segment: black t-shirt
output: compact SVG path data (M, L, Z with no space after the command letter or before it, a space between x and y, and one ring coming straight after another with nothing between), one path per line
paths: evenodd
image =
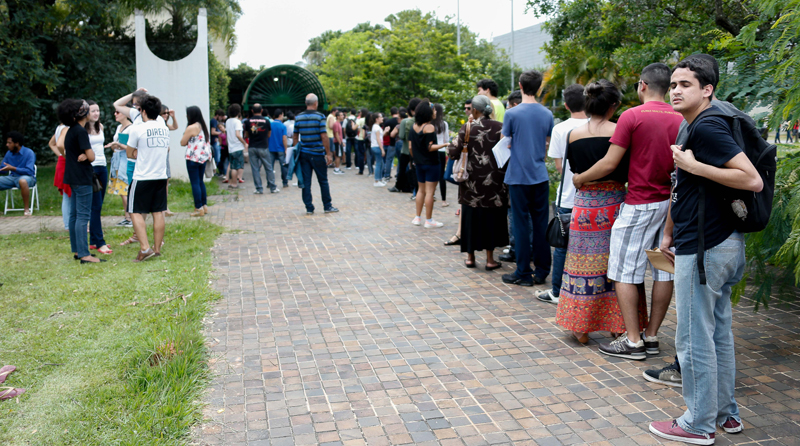
M91 145L88 133L83 126L76 124L68 129L64 142L65 148L65 170L63 182L71 186L92 185L93 176L94 172L91 163L88 159L81 162L78 161L78 157L86 151L91 149Z
M271 130L271 123L266 117L260 116L254 116L243 121L243 127L249 139L249 146L255 148L268 148L269 137Z
M383 126L384 130L384 134L390 134L399 123L398 119L393 117L384 121ZM393 148L396 142L396 137L390 137L390 144Z
M574 173L582 173L587 171L606 155L610 147L610 137L589 137L576 140L568 144L567 151L567 158L569 162L570 170ZM627 177L630 160L630 156L627 152L615 170L610 174L595 181L605 181L610 180L617 181L623 184L627 182Z
M218 125L218 121L214 118L212 118L210 122L210 129L215 129L213 130L219 131ZM219 137L212 134L210 136L211 141L210 142L212 145L216 143Z
M677 255L689 255L697 253L699 186L705 184L705 209L704 248L707 250L719 244L728 238L735 230L724 219L721 207L724 203L719 198L728 188L722 185L677 168L677 182L672 195L671 215L674 222L673 234ZM729 124L722 117L709 117L697 122L695 128L683 149L691 149L696 159L705 164L720 168L742 151L733 138Z
M415 132L412 128L409 134L409 142L411 147L414 163L422 165L435 165L439 164L439 160L438 151L430 151L429 146L431 143L435 145L438 144L436 133L431 133Z

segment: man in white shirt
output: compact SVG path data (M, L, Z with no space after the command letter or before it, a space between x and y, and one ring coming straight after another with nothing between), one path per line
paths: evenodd
M242 110L240 104L232 104L228 109L228 119L225 125L227 136L228 147L230 167L229 188L237 190L239 182L244 182L241 179L244 168L244 156L248 148L248 143L244 140L243 127L241 119Z
M140 250L134 262L140 262L160 255L160 248L165 234L165 221L164 212L167 208L167 165L166 160L170 141L169 130L159 115L161 111L161 102L157 97L146 96L140 101L141 113L141 123L131 127L126 149L128 157L137 160L129 190L128 211L131 215L134 230L140 244ZM145 218L148 213L153 215L154 249L150 247L147 236Z
M572 182L572 173L565 158L569 132L575 128L587 123L587 116L584 110L585 105L584 86L580 84L574 84L567 87L563 93L565 107L571 114L569 119L554 126L548 152L548 156L554 160L557 170L562 176L556 199L556 213L571 213L574 204L575 188ZM552 284L552 289L538 294L537 298L542 301L557 304L559 300L559 295L567 252L567 248L555 248L553 255Z

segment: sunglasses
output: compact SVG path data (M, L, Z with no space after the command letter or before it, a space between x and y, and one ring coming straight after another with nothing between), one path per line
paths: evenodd
M645 85L649 85L648 83L642 80L638 80L634 85L634 88L638 91L640 83Z

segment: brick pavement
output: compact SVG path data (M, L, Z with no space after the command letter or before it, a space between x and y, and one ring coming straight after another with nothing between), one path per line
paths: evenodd
M434 212L447 226L433 231L410 225L414 207L407 194L392 194L348 170L345 176L330 176L337 214L306 216L296 187L274 195L252 196L250 181L237 200L214 206L213 219L231 229L217 241L215 249L216 287L225 296L207 318L207 331L215 376L206 397L205 421L193 431L193 445L394 445L583 444L616 445L660 444L648 431L648 421L674 418L683 412L680 390L643 381L642 370L665 365L674 355L675 310L671 308L661 332L662 354L637 363L598 354L596 341L606 339L603 333L594 333L589 347L579 346L555 322L555 307L535 300L534 293L547 287L524 288L501 284L500 275L511 270L511 264L495 272L464 268L457 247L443 247L442 243L455 229L454 206ZM742 304L734 310L738 368L737 395L745 425L742 435L717 435L717 444L800 445L800 307L776 308L754 314L750 305ZM315 182L314 199L319 211L321 204ZM455 199L455 187L448 184L448 191Z

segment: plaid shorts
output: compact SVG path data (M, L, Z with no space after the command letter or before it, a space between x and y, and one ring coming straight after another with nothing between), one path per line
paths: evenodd
M653 281L672 281L674 275L654 268L648 259L645 250L660 246L669 205L669 199L660 202L635 205L622 204L619 214L613 225L610 240L610 248L607 277L613 281L630 284L639 284L644 282L645 273L649 264Z

